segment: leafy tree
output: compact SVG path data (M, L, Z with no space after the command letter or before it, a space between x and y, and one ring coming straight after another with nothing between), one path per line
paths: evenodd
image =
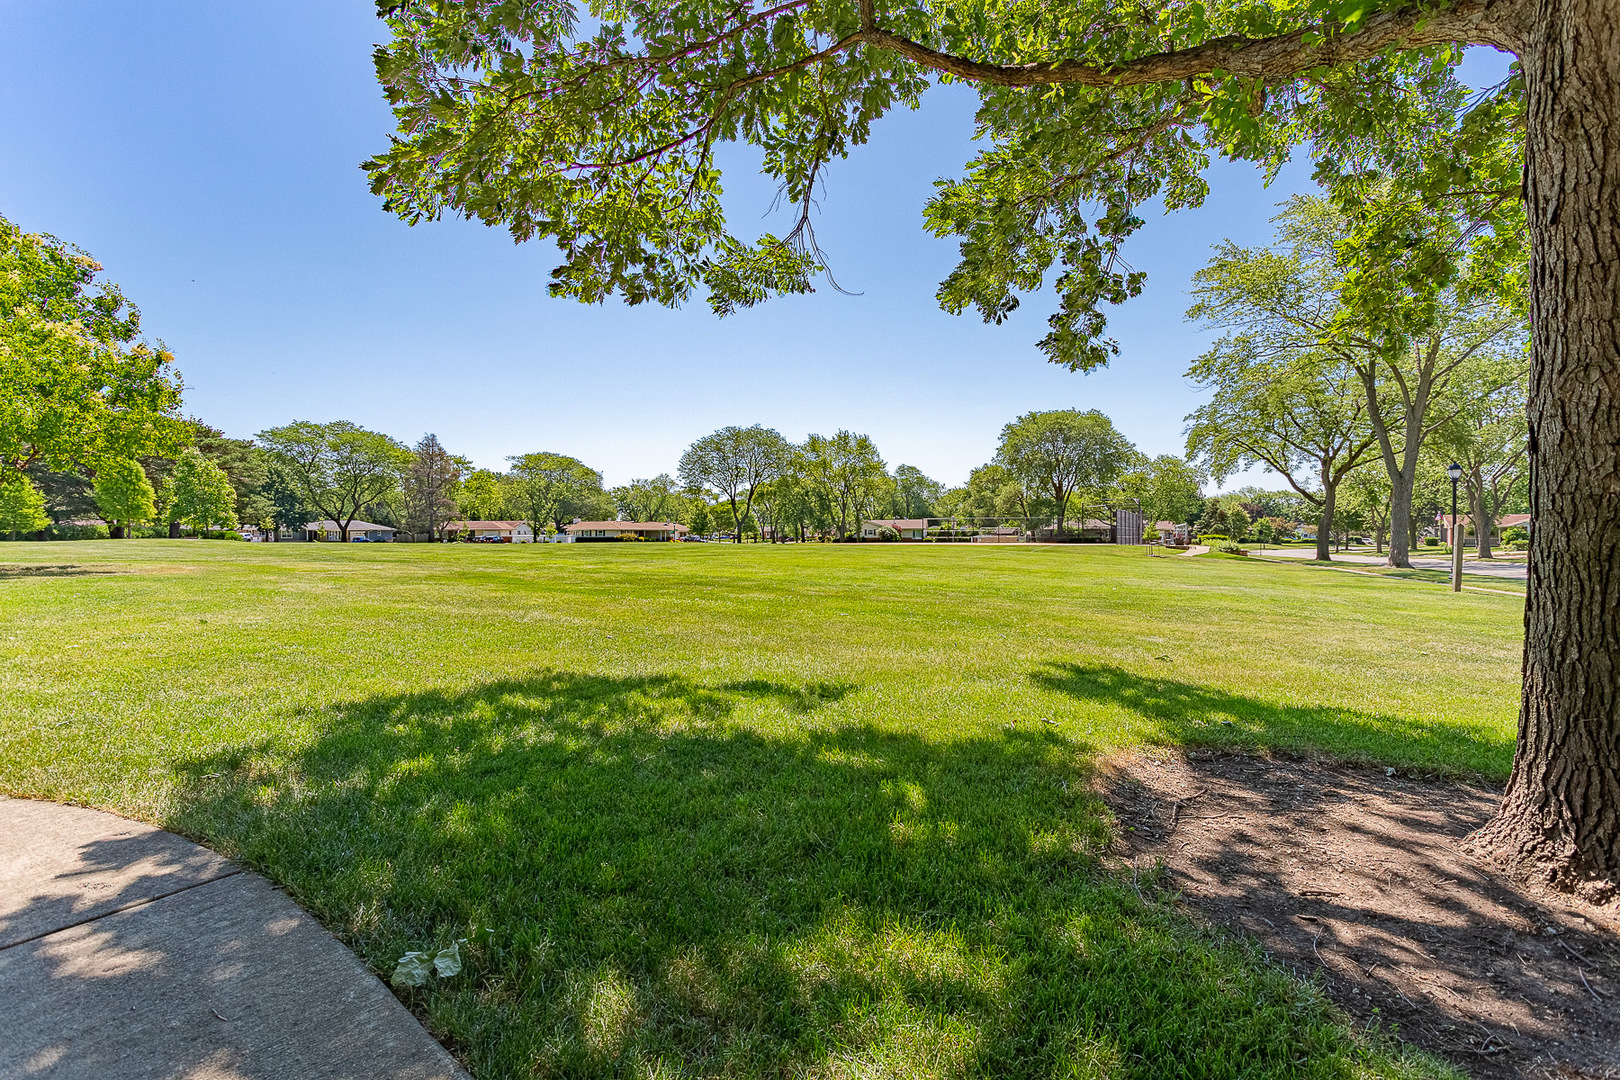
M1203 503L1201 486L1205 478L1196 467L1181 458L1171 455L1160 455L1152 459L1140 457L1120 480L1121 494L1135 499L1140 503L1145 520L1152 525L1162 520L1176 523L1191 522L1198 515Z
M45 498L25 473L0 471L0 533L24 533L43 529L51 522L45 511Z
M1294 197L1278 219L1278 243L1272 248L1250 249L1224 243L1215 259L1195 276L1195 303L1188 316L1237 333L1271 356L1325 353L1354 368L1367 398L1367 416L1390 480L1393 533L1389 556L1391 566L1410 566L1407 539L1413 485L1424 441L1464 404L1456 390L1479 380L1465 378L1486 362L1500 382L1511 382L1524 367L1523 318L1490 296L1478 293L1466 279L1430 298L1431 311L1412 328L1400 320L1372 323L1354 305L1360 294L1347 294L1343 285L1356 257L1353 223L1321 198ZM1441 228L1458 225L1439 215Z
M374 57L400 133L367 167L387 208L413 223L455 212L509 228L517 239L552 237L564 255L551 286L558 295L678 303L700 286L722 314L780 293L805 292L822 263L809 216L824 168L870 138L874 121L895 107L916 108L935 76L978 86L980 153L961 179L939 183L925 215L934 233L960 237L961 262L938 292L943 306L1003 320L1026 292L1053 283L1059 303L1041 347L1058 363L1092 369L1113 354L1100 308L1138 293L1143 277L1117 256L1150 199L1176 210L1202 202L1212 153L1276 168L1303 150L1339 210L1358 213L1343 290L1363 318L1411 338L1461 276L1482 292L1522 275L1526 231L1538 255L1527 267L1532 353L1533 558L1569 571L1537 575L1529 584L1521 748L1501 811L1479 838L1482 849L1561 883L1620 882L1620 682L1590 672L1620 670L1608 570L1620 559L1620 515L1611 486L1620 469L1620 409L1611 390L1620 371L1619 261L1620 118L1612 5L1592 0L1301 0L1140 5L1111 0L1013 6L789 0L766 7L674 0L615 9L613 18L582 18L575 4L389 2L383 10L393 38ZM735 237L725 226L716 144L754 142L797 217L787 236ZM1504 83L1473 95L1454 73L1468 44L1511 52L1519 62Z
M1049 498L1055 511L1057 533L1061 536L1065 527L1069 500L1077 494L1102 499L1114 487L1137 454L1133 446L1100 410L1081 411L1072 409L1028 413L1004 427L996 459L1031 492Z
M94 487L95 498L102 517L112 526L112 538L122 539L128 526L152 521L156 511L156 493L144 470L139 463L122 457L103 461L97 469Z
M406 520L413 526L422 525L432 541L442 538L444 526L457 512L456 490L469 469L469 462L448 453L432 433L423 436L412 451L410 462L403 475L403 490Z
M1254 534L1263 551L1265 544L1272 542L1276 537L1276 531L1273 523L1270 519L1262 518L1254 525Z
M49 236L27 233L0 217L0 474L15 474L34 466L65 471L107 460L173 450L186 443L185 428L177 418L183 382L172 368L173 356L161 345L140 341L140 313L126 301L115 284L95 281L102 267L83 252Z
M261 494L268 508L266 524L273 529L297 528L309 522L317 512L306 502L302 487L289 467L272 455L267 455L266 478Z
M909 519L925 518L933 515L935 504L944 492L944 486L929 478L918 468L908 465L899 465L894 472L896 489L898 516Z
M1485 559L1492 558L1491 537L1495 521L1515 501L1525 477L1529 432L1524 412L1528 387L1522 377L1502 384L1493 370L1471 371L1472 383L1459 389L1464 403L1437 434L1437 452L1464 466L1463 482L1478 542L1478 556Z
M694 442L682 456L679 466L680 479L690 490L705 489L716 493L728 502L733 522L742 522L749 516L757 489L781 473L792 451L791 445L776 431L757 424L747 428L732 426L721 429ZM742 534L739 528L734 534L740 543Z
M194 447L190 447L180 455L165 482L165 499L171 519L189 526L199 535L216 528L226 528L235 524L236 494L224 470Z
M870 437L840 429L833 437L810 434L801 449L805 477L813 489L819 491L827 506L832 509L839 537L849 537L852 533L852 520L857 530L861 520L869 515L870 509L887 476L885 465Z
M1189 369L1188 377L1213 390L1212 400L1188 416L1187 445L1189 458L1207 470L1216 481L1254 465L1265 465L1283 477L1303 499L1319 510L1316 558L1327 561L1339 486L1347 474L1370 461L1376 439L1366 419L1366 397L1352 365L1329 354L1275 357L1249 337L1224 337Z
M410 450L387 435L365 429L346 420L322 424L301 420L288 425L260 432L258 438L276 456L308 505L337 525L343 542L348 543L351 523L357 519L362 508L397 490L401 472L410 465Z
M790 534L803 543L807 529L814 527L817 522L816 505L811 488L801 470L796 456L777 477L761 486L758 493L758 502L765 521L771 526L773 542L785 542Z
M1003 500L1003 491L1021 490L1019 484L1004 465L992 462L972 470L956 506L956 517L979 524L998 523Z
M1364 467L1351 473L1347 479L1344 488L1346 509L1355 513L1374 534L1375 550L1382 554L1385 536L1391 525L1391 482L1387 471Z
M52 470L37 463L23 471L43 497L45 512L52 523L58 524L97 517L99 512L94 495L93 482L82 469Z
M1227 535L1235 542L1239 542L1246 538L1251 523L1248 514L1236 500L1230 500L1225 509Z
M537 536L550 526L560 531L574 517L601 514L604 497L601 474L572 457L548 452L510 456L512 481L511 498Z
M700 497L692 503L690 514L689 525L693 534L700 536L707 536L713 529L709 504Z
M500 474L488 469L472 471L461 484L455 500L460 513L467 520L504 520L508 510L510 480Z
M615 489L610 493L618 512L633 521L680 521L688 510L676 480L667 474L660 474L650 479L634 479L628 485Z

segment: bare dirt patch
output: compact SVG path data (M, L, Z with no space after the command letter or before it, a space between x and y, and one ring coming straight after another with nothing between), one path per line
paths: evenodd
M1488 819L1500 795L1492 789L1371 769L1207 752L1150 751L1112 759L1099 774L1100 791L1118 816L1127 860L1144 870L1162 863L1187 902L1210 920L1257 937L1278 962L1319 979L1327 993L1357 1020L1389 1029L1480 1078L1620 1078L1620 904L1601 907L1513 882L1459 851L1459 840Z

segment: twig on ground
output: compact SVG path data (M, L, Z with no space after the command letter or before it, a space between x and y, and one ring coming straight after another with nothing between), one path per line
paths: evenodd
M1595 991L1587 980L1585 973L1581 969L1577 968L1578 973L1584 986L1595 1001L1602 1005L1604 998Z

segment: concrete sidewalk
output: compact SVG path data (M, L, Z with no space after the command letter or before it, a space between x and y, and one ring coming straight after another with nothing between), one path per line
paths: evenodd
M55 1080L301 1080L394 1080L467 1080L455 1061L355 956L267 881L178 836L105 813L57 804L0 798L0 1078L51 1078Z

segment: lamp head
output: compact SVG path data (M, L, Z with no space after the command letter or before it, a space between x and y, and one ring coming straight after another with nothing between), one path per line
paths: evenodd
M1458 464L1454 462L1446 468L1446 472L1449 478L1454 482L1459 480L1463 471L1462 467Z

